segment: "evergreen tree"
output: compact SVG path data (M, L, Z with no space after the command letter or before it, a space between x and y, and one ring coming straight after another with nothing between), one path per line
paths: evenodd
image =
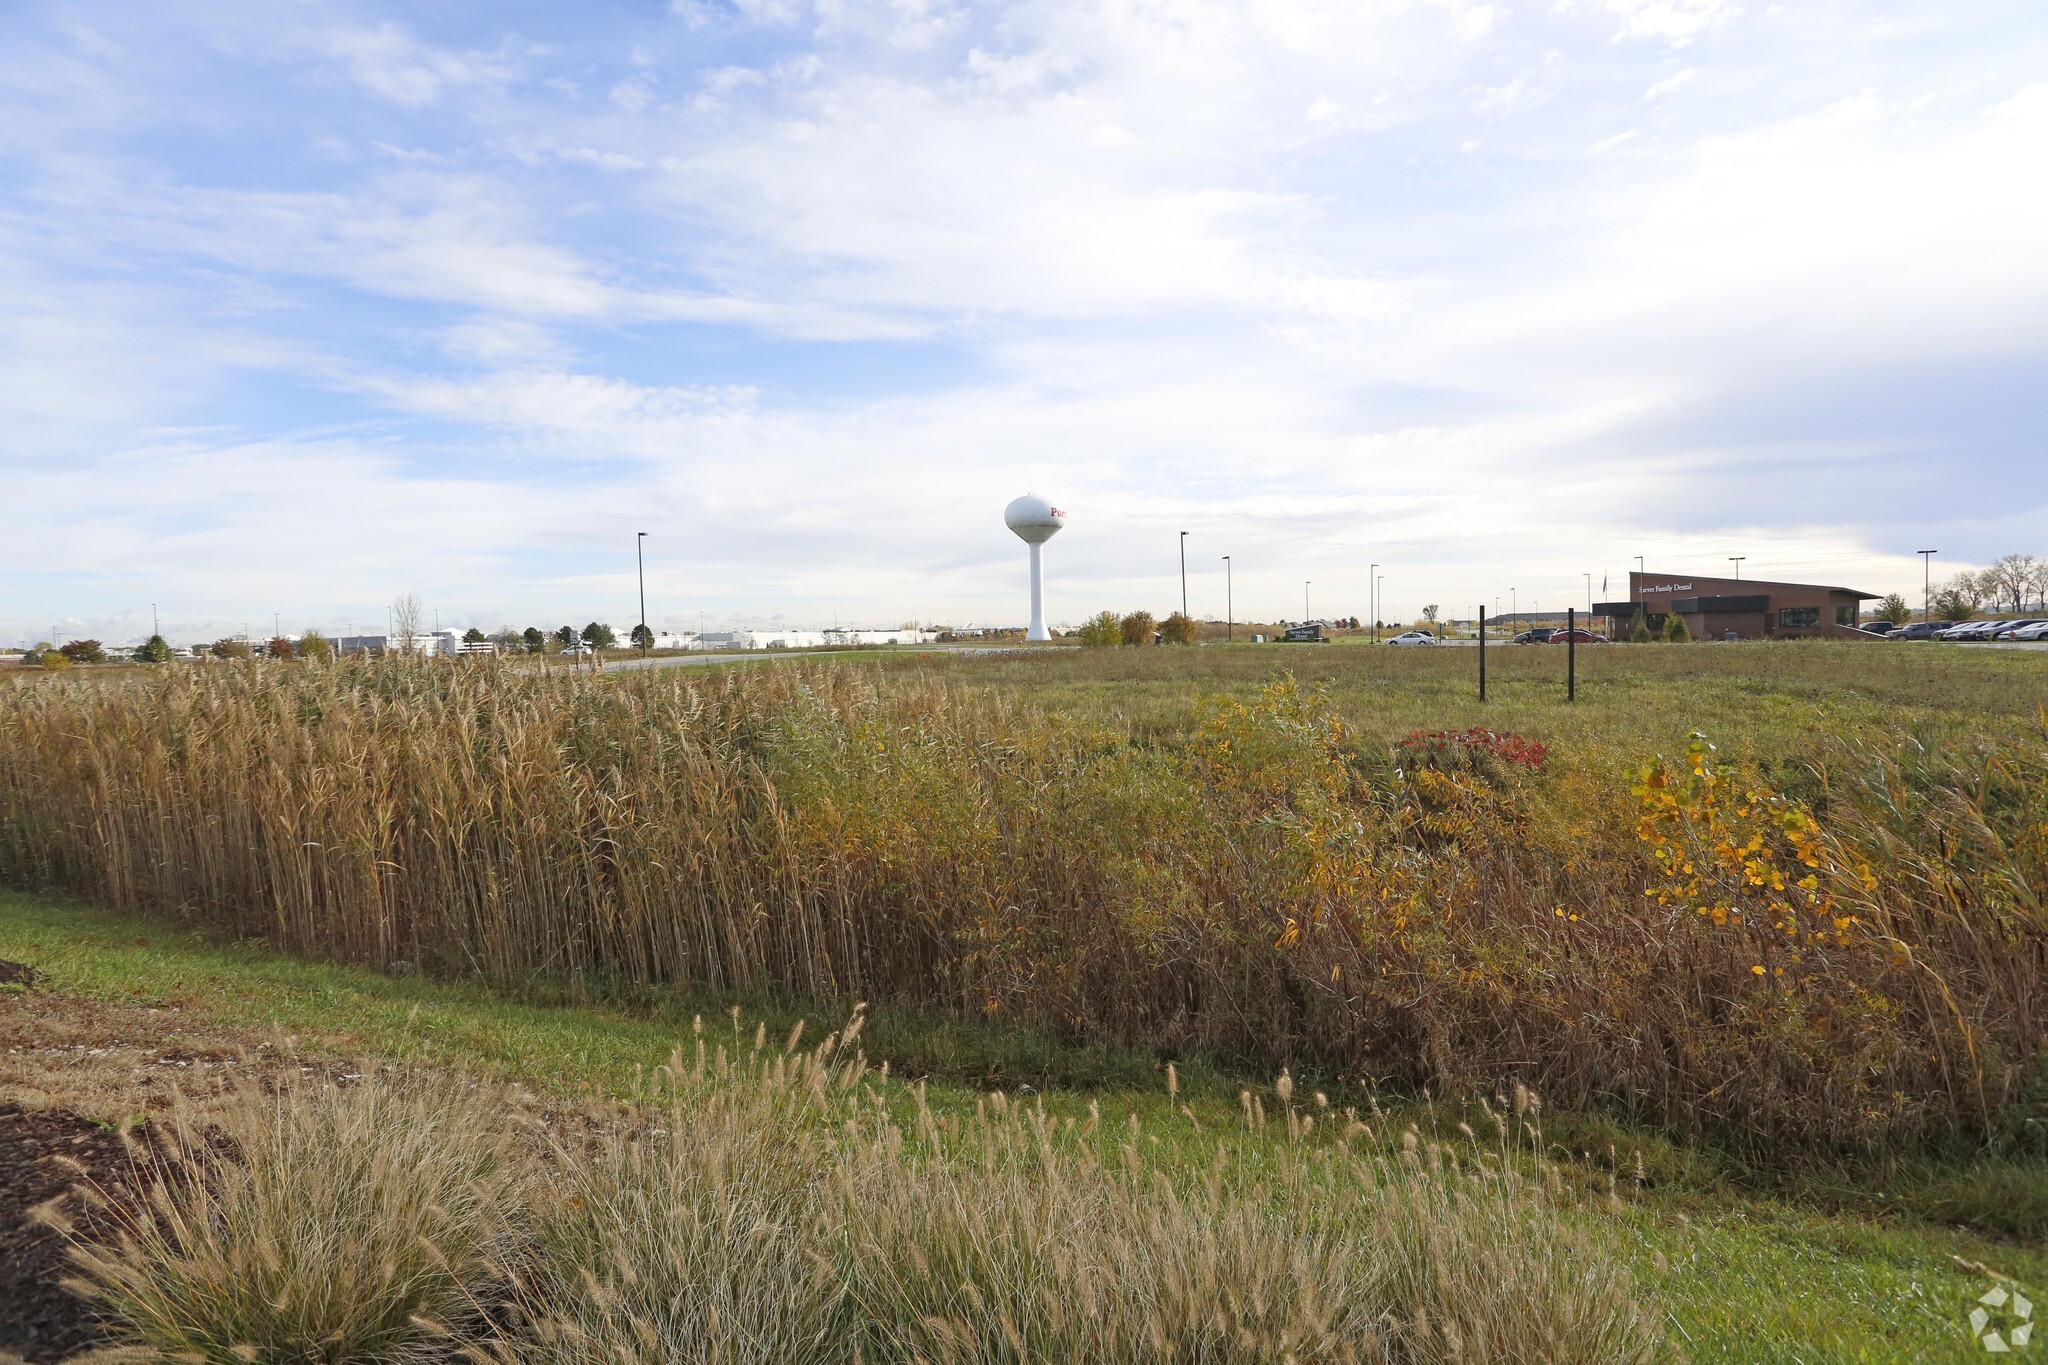
M1629 638L1632 643L1647 643L1652 642L1654 638L1648 626L1645 613L1640 608L1635 615Z
M1665 626L1665 641L1674 643L1689 642L1693 639L1683 616L1674 611L1667 614Z

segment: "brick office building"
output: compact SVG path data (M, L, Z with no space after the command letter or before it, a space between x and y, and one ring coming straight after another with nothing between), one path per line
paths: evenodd
M1841 587L1672 574L1631 572L1628 601L1593 604L1593 614L1609 618L1611 631L1625 633L1640 610L1653 630L1661 630L1670 614L1682 616L1694 638L1706 640L1780 638L1878 638L1858 629L1861 603L1879 595Z

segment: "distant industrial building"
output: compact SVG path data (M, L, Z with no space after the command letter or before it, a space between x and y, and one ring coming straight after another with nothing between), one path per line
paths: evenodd
M330 639L330 646L340 654L403 652L432 656L455 656L468 652L472 653L483 652L472 647L465 649L464 632L456 629L445 629L437 631L422 631L409 637L381 635L345 635Z
M1698 639L1877 638L1859 629L1861 603L1880 595L1842 587L1651 572L1630 573L1629 600L1592 604L1593 615L1607 618L1612 632L1627 633L1638 613L1644 616L1653 632L1662 630L1671 614L1682 617L1692 635Z
M825 642L836 645L867 646L928 643L936 639L937 632L906 627L896 629L878 630L856 629L835 629L825 633Z

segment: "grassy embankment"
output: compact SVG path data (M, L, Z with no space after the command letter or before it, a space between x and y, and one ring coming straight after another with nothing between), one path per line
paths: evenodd
M1675 1148L1651 1133L1606 1129L1618 1152L1581 1157L1575 1149L1599 1137L1559 1116L1548 1116L1546 1147L1575 1215L1593 1229L1596 1249L1628 1274L1637 1300L1668 1325L1668 1343L1696 1359L1791 1361L1975 1358L1962 1323L1985 1281L1956 1267L1953 1256L1990 1264L2028 1284L2048 1283L2048 1259L2039 1248L1954 1230L1913 1213L1908 1201L1775 1199L1747 1193L1711 1160ZM570 1000L554 988L419 979L291 958L252 944L216 943L155 918L119 915L30 896L0 894L0 958L38 963L50 976L45 993L147 1010L152 1045L176 1056L190 1037L292 1035L306 1055L527 1085L549 1105L585 1110L643 1089L646 1076L692 1039L691 1016L701 1011L725 1029L723 998L700 993L622 1005ZM870 1055L895 1059L895 1074L926 1074L930 1108L959 1122L986 1100L987 1076L1002 1076L1014 1095L1023 1077L1037 1077L1048 1113L1086 1124L1092 1106L1118 1134L1135 1114L1144 1134L1164 1140L1147 1160L1177 1171L1205 1169L1220 1142L1238 1159L1270 1173L1274 1148L1287 1145L1277 1117L1261 1132L1245 1125L1234 1078L1195 1066L1182 1079L1176 1103L1155 1060L1109 1048L1080 1049L1009 1022L948 1027L936 1019L895 1019L886 1008L869 1028ZM1386 1134L1412 1123L1459 1144L1456 1123L1479 1115L1471 1106L1426 1107L1391 1099ZM757 1011L778 1039L802 1016L817 1037L833 1019L786 1003ZM25 1079L50 1066L59 1091L67 1062L27 1046L9 1069ZM883 1088L893 1112L914 1113L914 1088L900 1082ZM101 1118L133 1118L115 1092ZM1281 1113L1271 1083L1254 1083L1264 1106ZM10 1042L33 1043L31 1023L10 1026ZM63 1101L92 1112L91 1098L67 1093ZM0 1011L29 1009L31 1000L0 1000ZM1631 1179L1639 1155L1649 1180Z

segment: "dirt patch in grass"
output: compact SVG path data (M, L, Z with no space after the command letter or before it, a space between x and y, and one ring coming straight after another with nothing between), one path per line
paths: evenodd
M15 1105L0 1105L0 1347L30 1362L52 1362L107 1342L109 1334L88 1303L67 1289L63 1282L73 1273L64 1234L40 1218L37 1211L54 1203L68 1217L79 1216L72 1190L87 1181L111 1193L129 1189L136 1167L126 1144L114 1128L66 1111L29 1112Z
M0 992L0 1102L32 1111L61 1109L116 1123L169 1109L175 1093L200 1101L217 1093L233 1076L255 1066L275 1065L289 1041L192 1025L176 1006L114 1004L37 989Z
M153 1147L146 1139L152 1117L168 1110L179 1095L198 1114L237 1076L252 1077L287 1064L284 1040L265 1040L187 1024L177 1007L111 1004L37 989L43 975L28 964L0 961L0 981L18 987L0 992L0 1362L10 1355L40 1365L106 1344L110 1336L88 1303L63 1286L72 1271L65 1234L37 1212L42 1209L91 1233L95 1220L89 1201L75 1193L85 1185L116 1201L134 1196Z
M26 964L7 960L0 959L0 987L14 986L26 989L39 984L42 979L42 974Z

